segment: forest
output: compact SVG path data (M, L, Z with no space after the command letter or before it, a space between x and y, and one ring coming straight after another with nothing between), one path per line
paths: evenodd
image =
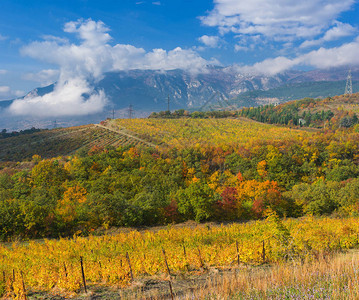
M113 226L144 226L175 223L187 220L204 221L243 221L263 218L269 208L282 217L298 217L306 215L347 217L358 215L359 176L359 126L303 134L293 130L272 127L281 133L281 138L267 140L256 137L255 128L262 129L261 124L251 123L252 133L241 143L225 143L219 139L215 145L204 140L200 144L189 143L184 147L176 147L171 138L164 149L139 146L101 147L96 145L87 151L83 150L73 155L44 159L35 154L30 161L16 164L2 163L0 173L0 237L4 241L17 237L24 238L68 236L74 234L88 234L100 228L109 228ZM209 119L206 129L196 134L207 134L210 128L218 135L224 135L221 127L212 127ZM145 128L142 119L132 124L149 131L153 130L150 122ZM273 131L261 131L273 137ZM192 125L197 126L195 119Z
M358 119L357 115L358 111L357 104L358 98L358 94L357 94L328 97L324 99L318 99L306 98L299 100L292 101L276 105L271 104L248 108L244 108L238 112L238 115L250 118L257 121L272 124L279 124L293 126L323 128L331 128L333 129L345 127L351 127L358 123Z

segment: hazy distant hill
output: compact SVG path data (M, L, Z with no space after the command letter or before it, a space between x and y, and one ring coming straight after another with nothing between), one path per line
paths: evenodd
M307 82L287 84L273 89L265 90L258 90L245 92L241 94L232 102L238 106L253 106L271 103L284 102L291 100L300 99L307 97L314 98L324 98L330 96L330 97L343 94L345 90L346 82L342 80L340 81L323 81ZM353 81L353 91L359 91L359 81Z

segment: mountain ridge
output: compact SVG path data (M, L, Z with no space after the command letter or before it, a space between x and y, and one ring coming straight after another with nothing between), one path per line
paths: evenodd
M57 118L67 126L98 122L99 119L110 116L109 112L113 110L126 117L126 110L131 104L138 115L145 116L154 111L167 110L167 99L170 98L170 109L196 109L200 108L209 101L218 102L218 98L213 95L219 95L224 99L228 100L237 108L249 106L255 106L263 104L263 99L270 98L275 102L281 102L306 97L325 97L344 93L345 83L348 72L347 68L305 71L292 70L271 76L265 75L242 74L239 70L232 66L230 67L210 67L207 72L199 74L192 74L179 69L162 72L157 70L135 70L104 73L102 80L90 82L97 91L104 90L109 101L103 112L97 114L73 118ZM0 101L0 109L3 113L2 122L0 120L0 128L17 127L12 125L19 121L24 122L28 118L8 116L6 109L14 100ZM34 89L21 99L36 96L43 96L54 89L55 84ZM359 79L359 67L352 70L353 83ZM325 81L330 84L320 86L319 82ZM319 91L315 93L310 92L315 87ZM328 86L332 88L328 94ZM301 93L295 93L299 88ZM333 86L330 82L336 82Z

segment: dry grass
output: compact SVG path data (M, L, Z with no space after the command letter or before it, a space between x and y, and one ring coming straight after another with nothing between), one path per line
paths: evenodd
M323 255L314 261L287 263L254 267L243 266L239 268L227 270L217 270L217 272L209 272L205 275L199 275L198 278L176 279L172 281L175 299L296 299L359 299L359 286L358 282L359 262L359 252L355 250L350 252L337 254L331 257ZM152 289L148 288L145 282L139 283L130 289L122 291L118 294L119 299L171 299L168 282L163 280L153 285Z
M346 254L340 254L332 258L322 257L313 262L307 262L303 264L279 264L268 268L264 268L237 270L231 274L210 278L205 285L199 287L191 294L184 295L183 299L293 299L359 299L358 270L358 264L359 254L357 251Z

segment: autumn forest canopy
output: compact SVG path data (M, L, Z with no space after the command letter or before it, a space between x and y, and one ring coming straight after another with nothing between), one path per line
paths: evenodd
M87 143L87 147L78 147L73 136L68 140L61 140L65 147L67 143L81 149L65 155L48 157L45 153L31 153L31 158L16 162L0 161L0 240L9 240L15 237L27 238L68 236L74 234L87 234L115 226L145 226L176 223L188 220L202 221L242 221L264 218L270 209L282 217L299 217L307 215L348 217L359 215L359 126L357 122L355 97L339 106L329 100L293 102L283 106L270 106L244 110L235 114L225 114L221 117L192 117L106 120L101 125L112 130L112 136L102 143ZM24 135L3 137L3 141L19 141ZM94 139L98 133L91 132L91 140L104 141L105 137ZM126 143L119 143L120 134L126 137ZM308 120L311 125L318 130L307 130ZM257 121L279 124L285 125L264 124ZM296 120L306 120L300 124Z

